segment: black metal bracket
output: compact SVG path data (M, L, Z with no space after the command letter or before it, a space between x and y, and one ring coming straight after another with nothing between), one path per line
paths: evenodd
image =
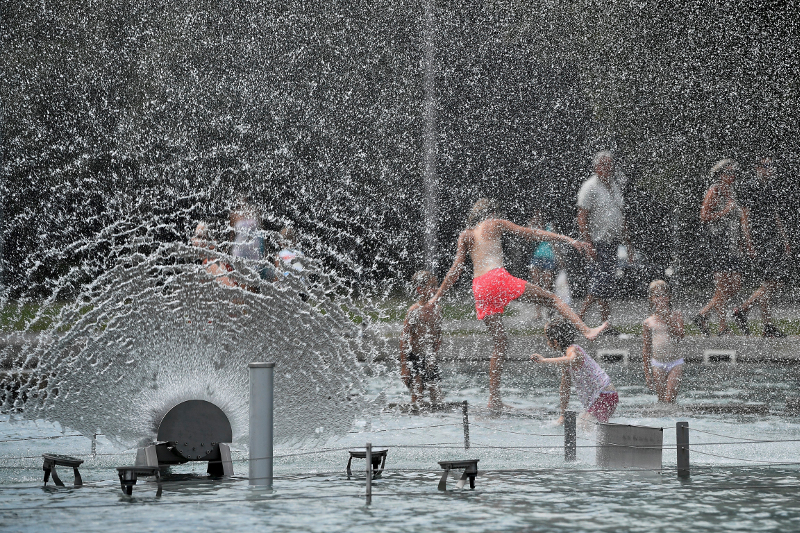
M137 482L139 476L147 476L154 477L157 484L157 489L156 496L160 497L162 493L162 487L160 471L160 467L156 466L123 466L117 468L122 490L127 495L131 495L133 487Z
M446 483L450 470L465 469L456 487L460 489L466 484L468 478L471 490L475 488L475 479L478 473L477 467L478 459L472 459L470 460L446 461L440 461L439 464L444 470L438 485L438 490L442 491L446 491Z
M56 470L55 465L69 467L73 468L74 476L74 481L73 486L77 488L83 485L81 476L79 472L78 467L85 461L72 457L63 455L51 454L43 454L44 485L46 486L51 476L55 485L61 488L65 486L59 477Z
M373 479L379 478L384 470L388 449L372 449L372 455ZM366 459L366 450L350 450L349 452L350 456L347 465L346 470L348 480L352 476L351 465L353 458Z

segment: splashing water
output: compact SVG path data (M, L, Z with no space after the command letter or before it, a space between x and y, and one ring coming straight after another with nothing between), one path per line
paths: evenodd
M304 277L288 275L274 281L261 280L258 264L187 244L150 242L150 253L119 253L112 267L84 286L79 297L63 306L46 330L26 337L16 366L34 369L16 395L7 395L5 409L24 410L26 417L55 420L86 435L101 433L129 446L155 437L161 418L175 405L189 399L203 399L218 405L231 421L235 442L246 446L248 429L248 362L275 361L275 436L278 441L288 442L306 439L323 439L349 429L355 416L369 403L364 394L363 370L357 358L368 358L371 348L352 316L357 307L321 268L312 266ZM206 262L228 263L234 268L225 276L233 286L224 283L201 263ZM35 324L59 307L56 294L30 323Z

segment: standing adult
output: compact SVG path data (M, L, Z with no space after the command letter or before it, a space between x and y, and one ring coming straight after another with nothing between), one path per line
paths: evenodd
M747 314L752 307L759 303L762 316L764 337L786 337L773 323L770 308L770 299L786 278L791 250L789 238L783 220L782 213L785 209L775 182L774 160L769 157L763 157L755 164L755 177L747 184L741 202L748 221L755 253L754 262L755 270L761 277L762 283L741 306L735 309L732 314L738 325L747 336L750 332Z
M715 291L712 297L692 320L704 335L709 335L708 316L712 311L716 311L719 317L718 336L730 333L727 323L727 304L738 292L741 286L744 257L743 250L747 250L752 256L752 244L750 240L746 211L741 208L737 200L734 187L739 168L737 163L730 159L723 159L715 164L710 171L712 182L704 197L700 213L700 221L707 226L714 279Z
M628 257L632 261L633 251L628 234L625 216L623 195L616 176L613 153L602 150L593 157L593 173L583 184L579 190L577 202L578 211L577 220L581 240L591 243L595 251L594 261L590 263L590 282L587 295L578 314L582 319L593 302L597 302L601 315L601 322L609 321L611 313L610 300L615 294L615 278L617 255L617 249L623 241L627 247ZM605 334L619 334L613 327L609 327Z

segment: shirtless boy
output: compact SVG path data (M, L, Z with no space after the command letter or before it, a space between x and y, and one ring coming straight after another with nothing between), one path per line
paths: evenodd
M442 329L442 316L440 306L436 304L428 305L428 301L436 291L438 282L434 275L426 271L419 271L411 278L419 301L411 306L406 316L400 341L400 354L401 376L405 384L411 391L411 404L416 404L418 399L422 399L426 386L429 390L432 405L438 404L441 400L440 382L441 378L436 358L441 345Z
M455 260L434 297L428 303L432 305L458 280L468 255L473 262L473 291L478 319L484 321L493 338L494 347L490 362L489 409L496 411L501 410L500 384L503 361L507 346L507 339L502 322L502 313L509 302L518 298L552 308L576 326L587 339L593 340L608 326L607 322L596 328L588 328L574 311L554 294L538 286L512 276L503 268L502 238L505 233L533 241L538 240L567 243L590 256L594 253L591 245L562 235L538 229L525 228L496 216L498 210L494 201L484 198L475 203L468 217L468 228L459 235Z

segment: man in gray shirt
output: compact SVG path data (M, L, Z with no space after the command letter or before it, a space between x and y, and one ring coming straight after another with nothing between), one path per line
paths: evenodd
M595 258L590 267L590 283L587 295L579 312L579 316L583 317L592 303L596 301L600 309L602 322L609 320L611 312L609 301L615 294L615 277L618 245L624 241L628 249L628 257L632 258L633 251L628 236L622 192L615 178L614 161L612 152L604 151L596 154L593 160L593 174L580 188L577 201L578 215L577 221L581 239L592 244L595 251ZM605 332L616 334L615 330L610 326Z

